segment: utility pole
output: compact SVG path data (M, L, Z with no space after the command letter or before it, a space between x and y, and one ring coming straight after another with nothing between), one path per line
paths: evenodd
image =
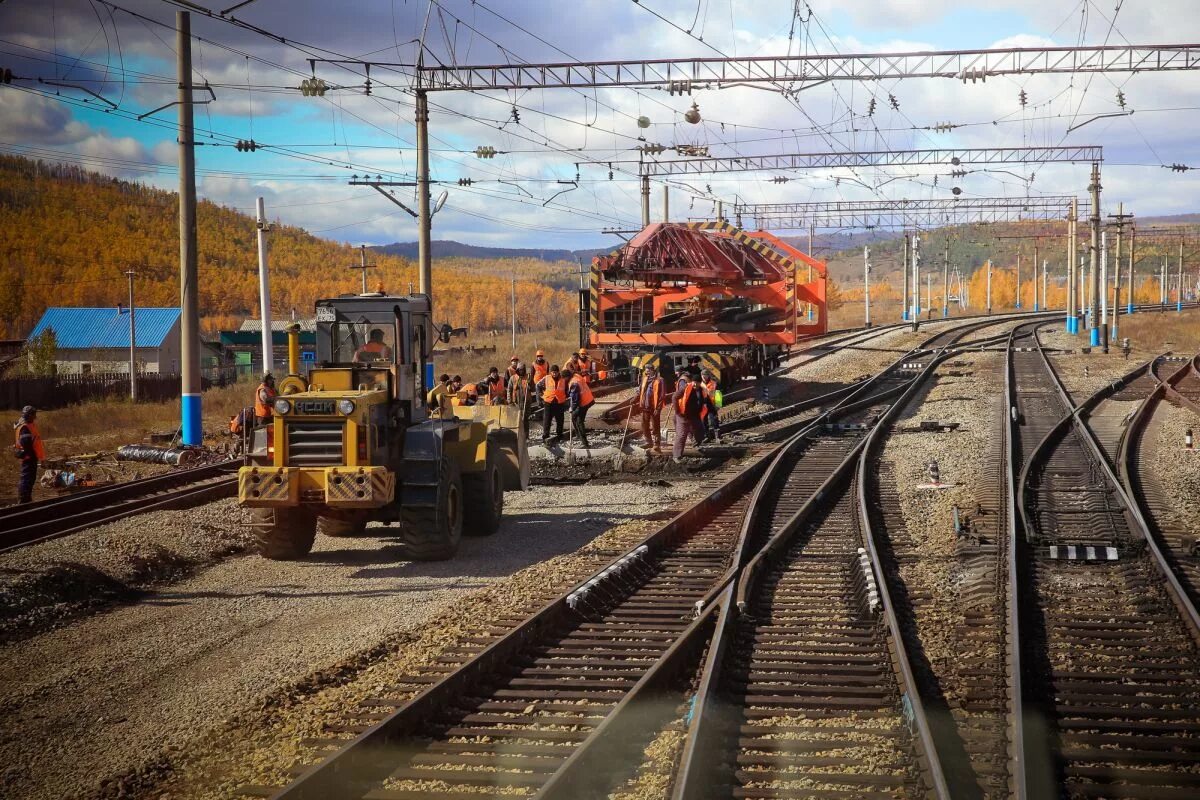
M1022 308L1020 287L1021 269L1021 254L1020 249L1018 249L1016 265L1016 280L1015 303L1015 309L1019 310Z
M902 307L902 321L908 321L909 315L910 276L909 269L910 247L911 245L910 234L904 233L904 249L902 266L903 280Z
M869 246L864 246L863 250L864 262L864 327L871 327L870 300L870 283L869 278L871 270Z
M926 302L925 309L927 316L931 316L932 312L931 293L931 280L932 276L930 273L926 273Z
M1176 309L1178 313L1182 311L1183 293L1183 241L1181 237L1179 245L1178 254L1177 297Z
M179 171L181 322L181 437L184 446L198 446L203 443L201 386L199 368L198 272L197 265L195 155L193 116L190 13L177 10L177 46Z
M989 258L986 263L987 274L986 291L986 312L989 316L992 312L992 264Z
M1090 345L1102 347L1102 353L1108 353L1108 342L1107 329L1100 327L1099 322L1101 291L1099 283L1100 279L1100 197L1101 189L1099 164L1093 161L1089 190L1091 194L1091 211L1089 220L1091 232L1090 257L1091 283L1091 296Z
M1049 311L1050 309L1047 292L1048 285L1047 270L1048 267L1047 260L1043 259L1042 262L1042 310Z
M430 180L428 134L429 111L427 93L417 89L415 103L417 158L418 221L418 242L419 292L429 297L432 310L431 229L432 212L430 198ZM364 271L364 293L366 292Z
M517 316L516 293L516 277L514 272L511 278L511 307L512 329L512 345L513 353L516 353L517 343Z
M641 190L642 222L643 228L648 227L650 223L650 181L648 175L642 174L640 178L641 184ZM740 216L739 214L738 226L740 227Z
M921 312L920 293L920 234L914 234L912 241L912 320L914 332L918 330Z
M1124 229L1126 220L1132 217L1132 214L1125 214L1123 210L1123 201L1118 206L1117 214L1108 216L1116 220L1116 240L1114 258L1114 289L1112 315L1113 319L1111 338L1116 341L1119 337L1119 324L1121 281L1121 262L1123 251ZM1132 283L1128 289L1132 294Z
M943 300L943 318L948 317L949 287L949 269L950 239L948 234L945 241L944 251Z
M1128 266L1128 294L1127 315L1133 315L1136 301L1135 292L1136 290L1134 280L1135 248L1136 240L1136 223L1131 226L1129 247Z
M348 269L361 271L361 293L365 295L368 291L367 276L367 270L376 268L377 264L367 264L366 245L364 244L360 246L360 265L351 265Z
M663 189L663 222L667 224L670 220L669 197L669 186L664 184Z
M1045 304L1045 296L1043 291L1042 304L1039 304L1038 293L1038 271L1040 252L1040 240L1035 238L1034 243L1034 254L1032 272L1033 298L1033 308L1034 312L1038 312L1041 306Z
M264 372L270 372L273 367L273 332L271 320L270 295L269 288L267 242L266 234L270 227L266 220L264 198L258 197L256 203L257 217L256 221L257 235L260 304L260 319L262 324L261 341Z
M1068 217L1067 288L1066 329L1068 333L1077 334L1079 330L1079 326L1077 310L1079 305L1077 290L1078 286L1077 273L1077 220L1078 208L1076 199L1072 199Z
M1100 265L1100 292L1099 296L1100 304L1100 325L1104 332L1104 338L1107 342L1108 314L1108 264L1107 231L1102 229L1101 234Z
M1160 313L1165 308L1167 295L1166 283L1167 269L1167 257L1164 255L1161 268L1160 277Z
M129 309L129 338L130 342L129 357L130 381L130 398L132 402L137 402L137 384L135 322L134 270L130 269L124 273L128 279Z

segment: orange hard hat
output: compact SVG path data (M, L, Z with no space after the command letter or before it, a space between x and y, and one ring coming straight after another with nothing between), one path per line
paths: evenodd
M514 362L519 361L519 357L517 355L513 355L510 359L510 362Z
M544 351L540 349L536 351L535 356L544 356Z
M588 353L587 349L585 348L580 348L578 352L579 355L587 355Z

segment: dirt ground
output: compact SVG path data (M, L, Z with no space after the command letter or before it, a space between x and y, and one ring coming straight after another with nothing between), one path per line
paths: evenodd
M297 757L300 734L316 735L330 705L345 708L345 694L319 692L330 683L348 682L350 694L376 692L389 663L403 664L423 635L434 631L442 647L452 626L473 626L495 614L518 609L556 585L580 579L653 528L644 518L662 513L695 491L696 481L676 478L577 486L537 486L527 492L509 494L503 528L493 537L465 540L457 558L440 564L399 561L393 530L373 526L363 538L320 538L311 558L298 562L270 562L251 555L230 555L189 576L157 586L136 599L47 632L0 647L0 763L0 796L28 798L83 796L167 796L147 784L174 779L170 797L227 796L238 785L281 778L276 771ZM148 515L132 520L127 536L159 536L163 546L184 535L189 511L151 519ZM608 542L599 550L578 552L607 531ZM17 551L26 567L38 547ZM113 569L108 555L96 555L103 568ZM11 559L0 559L0 569L14 569Z

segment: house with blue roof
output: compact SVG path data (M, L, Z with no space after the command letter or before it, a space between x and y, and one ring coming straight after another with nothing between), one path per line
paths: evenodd
M48 330L53 331L56 344L55 362L58 372L65 374L76 373L129 372L130 310L123 306L103 308L69 307L52 307L47 309L31 333L31 339ZM138 307L133 313L138 371L144 374L178 374L180 370L180 308Z

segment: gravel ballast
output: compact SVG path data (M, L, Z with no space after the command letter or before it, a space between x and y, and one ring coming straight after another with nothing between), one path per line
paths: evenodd
M228 559L122 607L2 648L0 758L9 766L0 779L0 795L27 798L78 796L228 797L239 785L280 782L288 765L311 756L299 739L319 735L332 710L346 709L434 657L458 637L521 611L583 577L660 524L643 519L690 496L698 484L680 480L542 487L506 495L506 516L500 532L489 538L466 540L454 561L421 564L401 561L391 531L373 527L362 538L319 538L311 558L300 562L273 562L250 556ZM136 518L151 525L151 514Z

